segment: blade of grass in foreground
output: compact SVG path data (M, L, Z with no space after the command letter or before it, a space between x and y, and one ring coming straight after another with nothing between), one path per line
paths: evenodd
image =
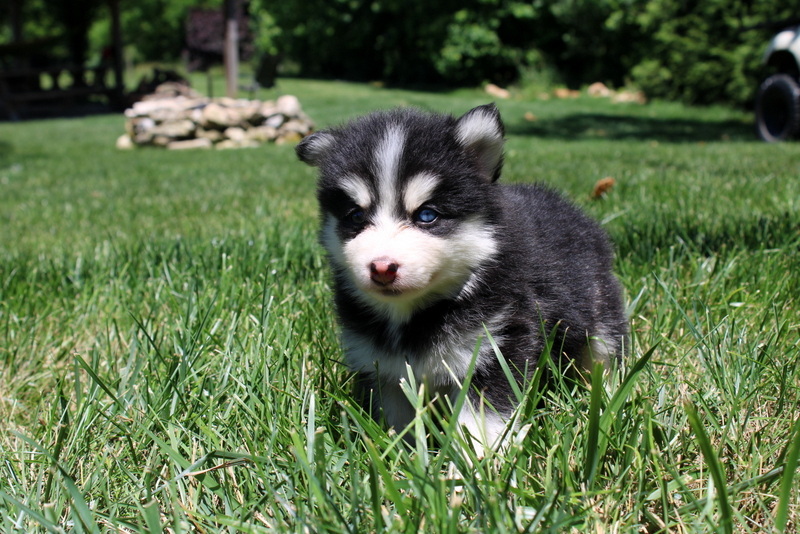
M788 519L789 506L792 492L795 487L793 481L800 457L800 417L793 426L790 436L789 452L786 459L781 485L780 498L776 512L776 531L781 533L785 532ZM790 439L793 434L793 440Z
M46 518L46 517L35 510L28 507L18 500L4 492L0 489L0 500L13 505L39 523L44 528L48 531L56 534L60 534L64 531L60 527ZM21 521L17 521L18 524Z
M733 530L732 512L728 498L723 469L714 451L710 441L704 430L703 426L693 405L687 398L684 402L684 408L691 426L696 436L697 441L712 477L719 503L719 507L721 518L721 525L725 534L732 534Z
M601 416L601 404L603 388L603 367L598 365L595 368L591 378L592 388L589 413L588 443L585 460L585 477L587 488L591 488L593 484L600 458L604 456L609 441L608 436L612 425L630 394L638 376L642 372L654 353L658 344L654 344L639 360L634 363L624 380L607 404Z
M591 393L589 415L588 437L585 461L585 470L584 477L587 489L592 489L596 470L599 462L600 452L598 449L598 445L600 429L600 416L603 386L603 364L598 362L595 365L591 375Z

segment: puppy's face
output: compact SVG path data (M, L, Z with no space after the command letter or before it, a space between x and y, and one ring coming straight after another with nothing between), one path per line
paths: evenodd
M415 310L441 298L455 296L470 289L470 279L475 270L490 259L496 250L487 201L487 190L498 177L502 160L503 127L494 105L476 108L457 120L450 117L402 110L371 115L340 128L323 131L306 138L296 147L300 160L320 167L319 198L322 214L321 240L329 255L343 288L367 305L398 320L408 317Z

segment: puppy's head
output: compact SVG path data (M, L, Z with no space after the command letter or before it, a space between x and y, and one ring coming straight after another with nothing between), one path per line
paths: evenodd
M494 256L497 248L493 231L492 183L499 178L502 165L504 129L496 107L491 104L473 109L460 118L405 109L375 113L355 120L341 127L324 130L305 138L296 148L299 159L319 168L318 197L322 214L321 242L328 252L342 290L347 291L367 305L397 320L406 319L416 310L442 298L456 297L470 290L474 273Z

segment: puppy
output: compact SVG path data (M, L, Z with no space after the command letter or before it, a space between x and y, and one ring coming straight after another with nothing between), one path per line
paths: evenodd
M412 420L415 412L400 387L409 367L433 397L448 397L453 404L468 373L478 341L487 328L520 383L533 373L551 332L555 331L552 360L566 367L571 362L589 368L595 360L606 364L622 355L628 328L620 286L612 271L613 251L603 229L550 189L535 185L498 185L503 159L504 127L497 108L491 104L474 108L461 117L403 109L375 113L308 136L295 148L301 161L319 168L318 199L321 210L321 240L333 269L336 305L347 363L358 375L357 396L367 410L401 432ZM468 401L456 416L460 426L485 446L496 446L515 407L509 382L490 343L484 341L478 350Z

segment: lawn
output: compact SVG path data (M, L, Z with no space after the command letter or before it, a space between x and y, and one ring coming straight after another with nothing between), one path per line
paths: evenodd
M290 145L228 151L115 150L113 141L124 131L121 115L0 124L0 532L53 532L796 532L800 524L800 275L800 143L769 145L755 141L749 113L720 108L691 108L665 103L619 105L585 96L573 100L507 100L498 103L508 128L504 182L545 181L603 222L618 248L616 270L625 288L633 335L632 355L617 374L525 391L510 449L478 460L448 425L439 428L423 404L412 432L434 434L412 450L366 418L349 399L348 373L341 363L325 258L316 240L315 171L298 162ZM337 82L283 79L261 98L294 93L320 128L377 108L405 105L461 113L490 99L480 91L423 92ZM603 200L590 198L594 182L611 175L617 184Z

